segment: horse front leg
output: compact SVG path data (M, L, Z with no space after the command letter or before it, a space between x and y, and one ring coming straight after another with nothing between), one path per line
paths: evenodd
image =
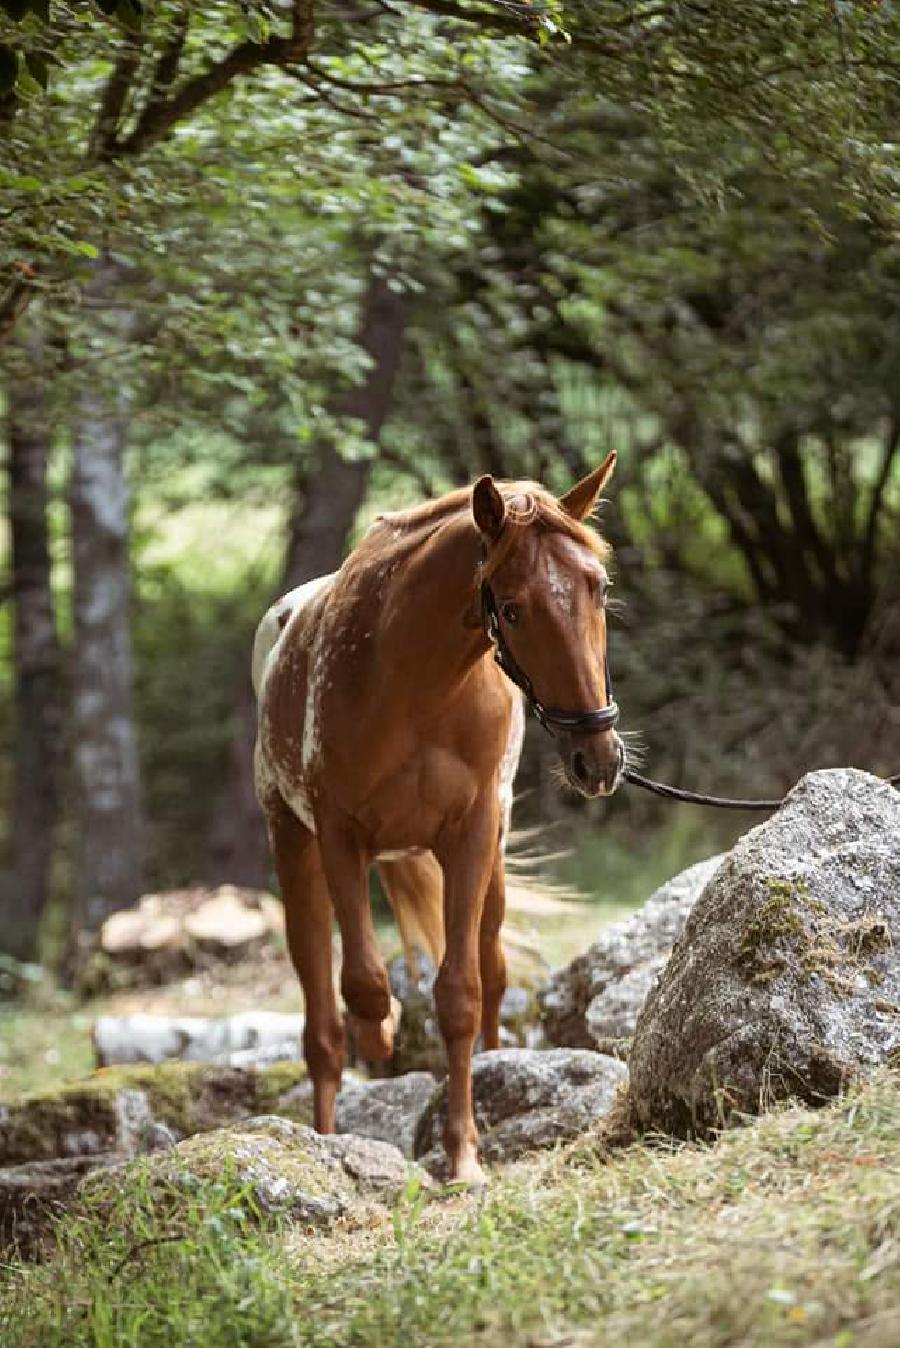
M365 1061L374 1062L390 1058L393 1048L394 1022L391 1013L390 986L383 958L379 950L372 920L368 882L368 860L352 831L328 819L320 821L319 839L323 865L341 935L342 953L341 991L350 1015L351 1028L360 1055Z
M480 929L480 968L482 988L482 1044L484 1050L498 1049L500 1044L500 1007L506 987L506 964L501 935L501 930L505 912L505 868L502 850L498 847L496 852L485 899Z
M440 1029L446 1046L449 1072L447 1121L444 1132L444 1144L449 1163L451 1178L474 1186L486 1182L478 1160L478 1138L473 1112L471 1058L481 1019L480 935L482 912L496 852L500 822L495 791L480 797L467 814L443 831L434 850L444 870L445 953L435 985L434 995Z

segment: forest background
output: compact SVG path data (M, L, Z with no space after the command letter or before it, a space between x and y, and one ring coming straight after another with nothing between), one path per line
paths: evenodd
M143 890L220 880L272 883L250 772L254 712L247 665L254 625L274 594L334 567L373 515L490 473L565 487L615 447L621 459L601 524L616 548L615 589L625 602L610 635L618 699L655 775L710 791L775 795L811 766L847 764L900 772L900 8L887 0L663 0L520 3L504 0L218 0L198 6L182 0L4 0L0 17L0 352L5 462L0 592L0 951L15 959L55 958ZM553 749L532 726L520 781L519 822L540 824L544 850L571 852L560 871L597 897L626 902L747 825L621 793L607 804L563 798L549 770Z

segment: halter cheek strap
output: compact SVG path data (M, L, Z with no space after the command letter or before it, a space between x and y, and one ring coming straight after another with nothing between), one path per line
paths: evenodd
M594 733L612 728L619 720L619 708L613 698L608 659L605 663L606 706L584 712L570 712L544 706L536 696L530 679L515 659L507 644L501 627L496 598L489 583L485 582L481 586L481 605L485 632L493 648L495 661L511 681L520 688L540 724L552 735L559 733L578 735Z

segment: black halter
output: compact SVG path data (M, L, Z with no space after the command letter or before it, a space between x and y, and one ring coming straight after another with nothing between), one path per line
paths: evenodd
M608 658L605 663L606 706L585 712L569 712L544 706L536 696L530 679L517 663L505 640L502 630L495 596L488 582L481 584L482 615L486 634L493 648L495 661L511 681L520 688L540 724L552 735L559 733L582 735L611 729L619 719L619 708L613 698Z

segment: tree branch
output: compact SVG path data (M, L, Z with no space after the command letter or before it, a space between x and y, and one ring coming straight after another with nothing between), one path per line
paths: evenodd
M139 65L142 38L135 35L128 35L107 81L90 140L90 152L93 157L102 158L109 156L116 143L118 129L124 107Z
M146 103L139 120L137 129L138 133L164 101L176 77L187 38L190 24L190 12L184 9L177 17L170 40L162 49L155 67Z
M167 135L175 125L188 118L199 107L224 90L237 78L268 66L285 67L304 63L311 47L314 35L314 0L293 0L290 36L274 36L262 43L250 41L239 44L221 60L202 73L189 79L167 99L163 99L148 107L139 124L129 136L108 147L106 157L138 154Z

